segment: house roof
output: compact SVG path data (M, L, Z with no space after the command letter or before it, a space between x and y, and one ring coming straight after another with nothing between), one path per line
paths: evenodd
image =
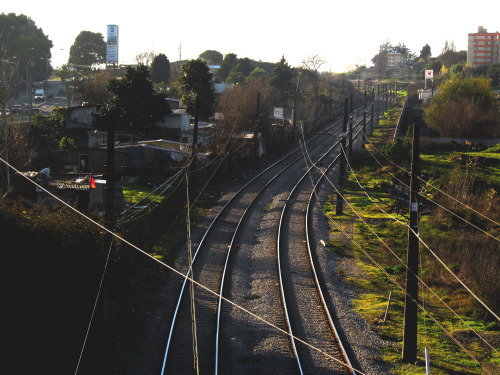
M187 109L183 108L179 108L181 109L173 109L169 116L179 116L185 114L187 114Z

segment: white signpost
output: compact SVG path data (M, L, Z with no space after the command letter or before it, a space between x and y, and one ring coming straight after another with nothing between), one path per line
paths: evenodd
M433 71L432 69L430 70L426 70L425 73L425 89L426 87L427 79L429 79L433 80Z

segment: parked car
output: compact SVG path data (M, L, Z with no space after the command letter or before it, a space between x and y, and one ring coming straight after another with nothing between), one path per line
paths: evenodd
M10 114L10 110L9 108L5 108L5 116L10 116L11 112ZM4 112L2 111L0 111L0 115L3 115Z
M39 108L37 108L33 107L32 109L32 113L33 115L38 114L42 114L42 110Z
M12 107L11 113L12 111L12 113L16 113L18 114L22 113L22 109L21 105L17 104L14 104Z

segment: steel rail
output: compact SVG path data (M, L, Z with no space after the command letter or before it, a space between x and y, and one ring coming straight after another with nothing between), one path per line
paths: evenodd
M310 195L307 205L305 217L306 232L306 243L308 251L311 268L314 276L316 285L322 301L325 311L327 315L330 326L336 337L341 350L341 352L347 364L353 375L356 375L339 335L332 318L324 296L322 288L317 275L316 269L313 258L311 248L309 231L310 231L309 225L310 215L311 209L310 211L311 202L313 201L315 193L319 184L320 184L326 174L333 166L340 156L340 153L330 164L321 175L318 179L313 188Z
M301 147L298 146L283 157L269 166L249 181L230 198L214 218L205 232L195 252L190 266L186 273L174 313L166 346L164 358L163 360L161 374L163 375L164 373L169 350L172 344L173 333L178 314L184 293L186 285L190 277L195 260L207 237L215 223L219 220L220 217L235 199L242 194L244 190L260 177L274 167L294 154L301 151ZM339 124L340 120L338 120L329 127L333 128ZM300 155L289 164L291 165L301 158L302 155ZM307 142L310 143L319 138L317 135L316 137ZM325 140L323 140L313 147L316 147L321 144Z
M297 349L295 337L291 326L291 322L287 306L285 294L285 289L282 275L281 258L280 252L281 246L281 234L284 215L290 199L293 194L298 186L309 174L311 170L337 146L341 143L338 140L328 151L305 172L295 185L289 194L287 198L283 207L278 226L277 245L278 274L280 285L281 292L282 302L290 336L292 345L295 355L300 374L303 374L302 366L300 362L300 356Z
M280 254L281 240L281 230L286 209L291 198L295 191L303 180L308 176L311 170L337 146L341 143L337 141L319 160L314 163L310 167L297 182L289 194L283 207L278 227L277 250L279 277L282 300L289 331L292 343L300 373L303 374L302 366L300 362L300 359L291 325L285 295L285 291L281 268L281 258ZM326 303L322 289L319 282L312 258L310 247L308 228L308 223L309 207L311 199L319 183L322 179L327 171L331 169L340 156L340 152L321 174L312 189L306 210L306 240L309 256L309 260L317 289L323 304L323 309L327 316L329 324L340 348L342 355L346 361L347 366L351 369L352 373L355 374L350 361L336 329L328 307ZM361 131L359 129L353 138L353 142L357 139ZM355 127L358 127L361 121L357 121Z

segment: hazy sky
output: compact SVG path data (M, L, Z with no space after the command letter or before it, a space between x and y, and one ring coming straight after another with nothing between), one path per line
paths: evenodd
M53 42L52 57L53 66L60 66L67 61L70 47L79 33L83 30L102 33L105 38L107 24L119 25L119 63L134 63L135 56L142 52L164 53L171 62L179 60L179 46L182 59L191 59L208 49L269 62L278 62L283 54L290 65L297 66L309 56L318 55L326 62L320 70L342 72L351 64L371 66L371 59L378 51L379 47L386 39L395 45L401 42L418 55L425 44L430 44L433 57L439 55L446 41L454 42L457 50L467 50L467 33L476 32L479 25L491 32L500 31L500 0L484 0L478 3L444 0L422 2L386 0L329 1L313 0L298 2L259 0L240 2L227 0L133 1L102 1L88 0L84 2L26 0L18 1L2 1L0 12L22 14L30 17Z

